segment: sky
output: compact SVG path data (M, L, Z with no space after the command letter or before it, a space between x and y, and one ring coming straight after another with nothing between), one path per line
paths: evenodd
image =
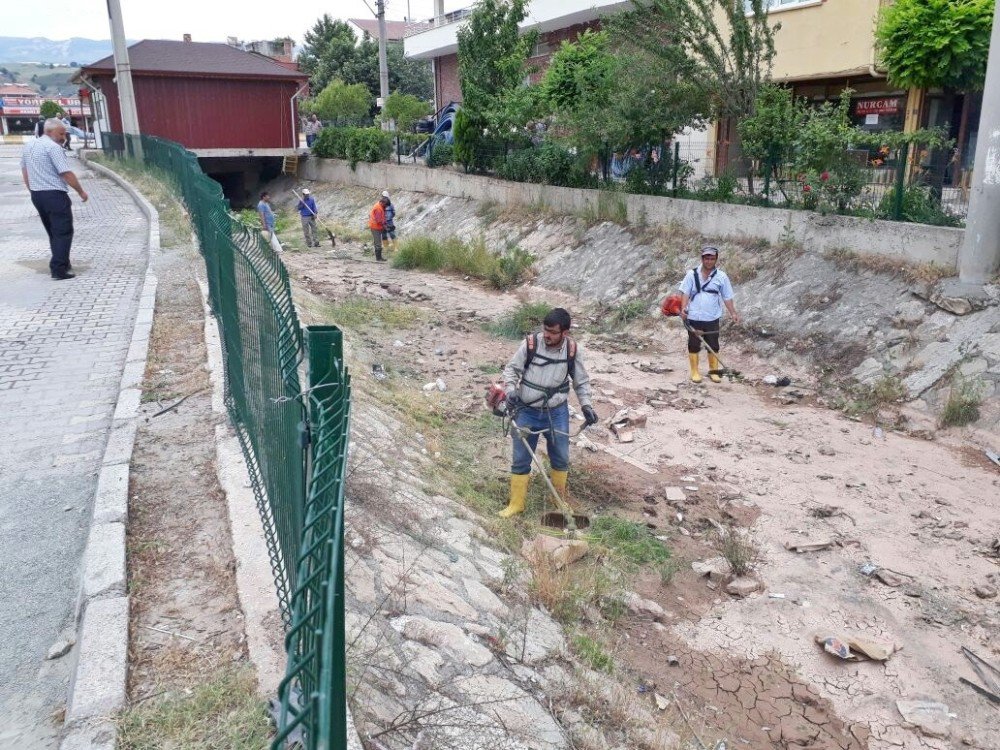
M301 45L304 34L325 11L335 18L373 17L363 0L334 0L330 2L283 2L272 0L120 0L127 39L181 39L184 33L191 33L193 41L225 41L231 35L247 41L289 36ZM40 6L25 2L4 2L0 35L16 37L44 37L54 40L73 38L108 39L110 35L106 2L102 0L47 0ZM427 19L433 13L433 0L386 0L388 20L401 20L406 16L408 4L414 19ZM474 0L445 0L446 12L471 5ZM374 9L375 0L368 0Z

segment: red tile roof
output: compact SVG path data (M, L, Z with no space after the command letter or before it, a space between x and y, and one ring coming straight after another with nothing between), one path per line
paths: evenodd
M129 46L129 59L133 73L140 74L184 75L238 78L276 78L306 80L307 76L263 55L238 49L222 43L204 43L167 40L144 40ZM114 56L109 56L83 67L81 73L114 72Z
M0 96L9 96L26 98L33 97L40 97L40 94L26 85L14 83L12 84L4 84L0 85Z

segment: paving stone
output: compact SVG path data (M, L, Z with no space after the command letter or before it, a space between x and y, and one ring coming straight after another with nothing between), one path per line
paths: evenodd
M65 658L47 662L45 672L37 670L56 634L73 618L79 592L79 578L105 441L112 419L147 264L147 221L125 191L70 159L91 199L85 204L73 197L75 233L71 258L78 277L57 283L48 276L48 239L21 180L19 165L20 147L0 146L0 205L4 206L0 244L0 435L0 568L6 572L0 591L0 611L32 613L26 617L0 618L0 671L6 683L0 694L0 737L14 729L17 747L55 749L59 741L51 736L51 716L64 706L74 659ZM120 433L115 446L132 446Z

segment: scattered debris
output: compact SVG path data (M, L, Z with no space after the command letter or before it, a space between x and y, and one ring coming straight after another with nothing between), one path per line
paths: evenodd
M937 702L922 700L897 700L896 705L898 710L904 721L916 727L924 734L931 737L946 738L950 735L950 728L951 716L947 705Z
M876 579L888 586L893 587L897 587L903 584L903 578L913 578L905 574L901 574L886 568L881 567L871 562L866 562L859 567L859 571L863 576Z
M66 655L72 648L75 642L75 641L71 639L67 640L63 639L56 642L51 646L45 658L47 660L52 660L60 658Z
M702 561L696 561L691 563L692 570L699 575L703 576L707 576L713 581L720 582L728 578L732 573L732 567L728 560L721 556Z
M611 424L611 429L621 443L630 443L634 441L634 433L628 426L627 422Z
M986 449L985 454L988 459L998 466L1000 466L1000 455L995 452Z
M560 569L584 557L589 552L589 545L584 540L559 538L540 533L533 539L524 541L521 550L522 556L530 560L536 560L547 557L551 559L556 569Z
M830 549L835 546L835 541L831 540L822 542L786 542L784 545L785 549L791 551L799 553L815 552Z
M658 693L654 693L654 697L657 707L661 711L665 711L669 707L670 703L668 699Z
M863 661L867 660L884 661L899 649L891 642L867 638L830 635L817 635L814 639L816 643L822 646L826 652L846 661Z
M840 507L827 504L828 505L822 505L810 510L810 515L817 518L830 518L836 516L842 516L850 520L853 525L857 525L856 521L851 515L847 513ZM822 447L820 451L822 454Z
M371 368L372 374L374 378L378 381L383 381L389 376L384 367L381 363L374 363Z
M981 599L991 599L996 597L998 593L996 587L984 584L982 585L978 585L974 587L974 594Z
M447 386L443 379L437 378L435 382L436 387L440 392L444 392L447 390Z
M597 452L600 450L598 445L596 444L584 435L580 435L576 442L577 447L592 452Z
M683 502L686 500L686 496L683 490L678 487L668 486L664 488L664 495L666 500L671 503L679 502Z
M672 654L667 656L666 663L667 661L668 666L675 667L679 666L679 658L675 655Z
M995 703L1000 704L1000 670L964 646L962 651L980 680L984 683L985 687L976 684L965 678L960 678L960 682L969 686L985 697Z
M755 592L760 591L763 587L760 581L754 578L748 576L736 577L726 585L726 592L734 596L744 598Z

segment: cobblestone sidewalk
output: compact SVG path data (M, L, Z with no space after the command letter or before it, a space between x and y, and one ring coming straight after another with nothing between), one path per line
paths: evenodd
M59 712L65 706L73 656L47 661L44 656L55 641L75 634L73 616L96 483L135 317L147 259L147 221L126 191L79 164L77 171L91 199L84 205L72 193L76 233L71 258L76 279L58 282L49 278L47 238L20 178L20 147L0 146L0 295L0 577L0 748L54 748L58 746Z

